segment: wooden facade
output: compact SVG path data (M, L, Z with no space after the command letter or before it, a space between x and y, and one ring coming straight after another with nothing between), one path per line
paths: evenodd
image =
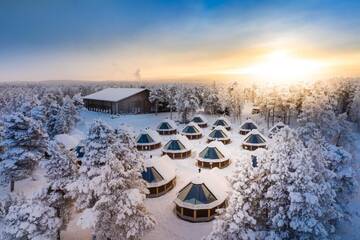
M167 152L163 150L162 155L166 155L165 154L169 156L170 158L175 159L183 159L187 158L191 156L191 150L189 150L185 152Z
M262 145L255 145L243 143L242 145L243 149L251 151L254 151L259 148L266 148L266 144Z
M149 194L146 194L147 199L148 198L152 198L159 197L165 194L171 190L173 189L176 184L176 177L174 177L171 181L161 186L155 187L150 187L148 188L149 192Z
M198 167L204 168L208 168L211 169L216 167L222 169L220 168L224 168L228 166L229 166L230 162L230 161L228 158L227 160L220 162L210 162L198 160L197 159L197 163Z
M156 131L161 135L172 135L177 134L177 130L176 129L172 129L166 130L168 129L157 129Z
M185 136L190 140L194 140L202 138L202 134L201 133L197 134L189 134L183 133L181 134Z
M144 89L144 90L140 92L126 98L122 99L118 101L109 101L93 99L87 99L85 96L83 100L84 101L84 105L87 109L91 111L102 112L113 114L140 114L149 113L154 111L154 106L149 100L149 96L150 92L148 89Z
M161 147L161 143L157 143L153 144L138 144L136 145L137 149L137 150L142 151L149 151L160 148Z
M227 205L227 200L220 204L220 205L210 209L192 209L183 207L176 205L175 210L176 213L178 217L187 221L194 222L205 222L213 220L217 214L216 211L219 208L225 208Z
M229 144L231 141L230 139L217 139L217 141L220 141L225 145ZM208 138L207 143L213 142L211 141L215 141L215 139L209 139Z

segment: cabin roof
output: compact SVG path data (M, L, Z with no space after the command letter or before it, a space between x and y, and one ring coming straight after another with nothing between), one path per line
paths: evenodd
M104 89L89 95L83 97L83 99L96 100L104 101L117 102L122 100L139 93L144 91L148 89L142 88L107 88L105 89Z

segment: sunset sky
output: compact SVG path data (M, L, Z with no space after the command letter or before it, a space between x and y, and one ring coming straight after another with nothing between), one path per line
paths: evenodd
M158 80L207 79L211 80L236 79L268 79L283 81L293 78L321 78L341 76L360 76L360 1L250 1L202 1L198 0L178 1L135 0L131 1L55 0L20 1L2 0L0 4L0 81L82 80Z

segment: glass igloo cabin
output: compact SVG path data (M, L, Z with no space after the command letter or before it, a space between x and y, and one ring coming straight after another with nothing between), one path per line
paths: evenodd
M231 124L229 120L227 118L223 117L220 117L213 123L212 127L215 128L218 126L222 126L223 127L227 130L229 130L227 131L231 130Z
M136 146L138 150L143 151L147 151L157 149L161 147L161 140L159 134L155 131L150 129L146 129L139 134L136 139Z
M145 181L149 192L146 196L149 198L159 197L165 194L175 187L176 181L175 167L172 162L170 158L166 155L155 159L151 158L145 161L145 168L146 170L142 172L142 177Z
M169 141L165 144L162 150L163 155L167 154L170 158L175 159L183 159L191 156L191 146L188 140L185 136L180 135L176 135L176 136L171 137Z
M200 139L202 136L202 131L199 126L195 123L194 122L190 122L182 129L181 134L191 140L196 139Z
M176 124L173 120L168 119L164 119L157 127L156 131L161 135L170 135L175 134L177 133Z
M216 215L216 211L217 209L226 207L227 203L227 199L228 187L224 178L215 173L211 170L206 172L200 172L192 179L179 191L175 200L175 211L178 217L185 220L193 222L204 222L213 220Z
M245 122L244 121L240 127L239 132L241 135L245 135L252 131L254 129L258 129L258 127L256 123L252 120L251 119L247 119Z
M219 168L223 168L227 167L230 163L230 155L226 149L223 143L219 141L212 141L198 154L197 159L197 163L198 167L205 168L210 168L210 169L215 167Z
M193 122L197 124L200 128L206 128L208 124L207 125L207 120L201 115L196 115L192 118L191 122Z
M220 141L224 144L229 144L231 140L230 139L230 134L225 128L221 126L217 126L210 132L207 138L207 141L208 143L214 141Z
M253 151L259 148L266 148L267 144L267 142L265 136L260 133L257 129L254 129L246 135L243 141L242 145L243 149Z

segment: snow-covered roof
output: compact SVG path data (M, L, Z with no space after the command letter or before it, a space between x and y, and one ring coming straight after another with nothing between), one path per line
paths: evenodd
M285 127L285 124L283 122L279 122L277 123L271 128L270 128L269 132L272 133L274 133L278 132L281 128Z
M246 131L254 129L257 129L258 127L258 126L253 120L249 119L248 118L245 122L244 121L240 127L240 130L244 130Z
M138 136L137 136L136 140L136 144L139 145L149 145L156 144L161 142L161 139L159 135L156 131L149 129L145 129L147 130L142 130Z
M69 149L73 149L80 143L80 139L75 137L68 134L58 134L60 135L56 135L54 138L57 142L62 144L64 145L66 149L71 150Z
M176 124L173 120L169 119L164 119L164 120L160 122L161 123L157 126L157 130L165 131L168 130L175 130L176 128Z
M203 116L198 114L199 115L195 115L192 119L191 121L197 123L207 123L207 119Z
M219 139L223 140L231 138L230 137L230 133L222 126L217 126L209 133L208 138L208 139L213 140Z
M226 126L230 127L231 125L230 121L226 118L224 117L220 117L216 119L213 125L214 126L223 126L228 127Z
M204 171L197 173L195 177L193 177L185 187L180 190L174 202L179 206L192 209L210 209L220 205L225 201L228 195L229 187L225 178L221 176L217 173L216 168L208 171ZM201 196L201 191L208 191L210 192L208 196L203 196L202 198L206 197L206 199L199 199ZM194 191L199 192L200 194L194 193Z
M182 133L186 135L197 135L202 134L202 132L201 128L198 126L199 125L193 122L191 122L189 123L182 129Z
M228 150L226 149L224 144L220 141L212 141L202 150L200 151L198 155L198 159L205 162L220 162L228 160L230 158L230 154Z
M89 95L83 97L83 99L99 100L106 101L117 102L124 99L146 90L147 89L141 88L107 88Z
M176 175L175 171L175 167L172 160L166 155L164 155L158 158L151 158L146 160L145 163L145 167L148 168L154 168L161 177L162 178L160 181L150 182L152 183L146 182L147 186L148 187L156 187L161 186L168 183L169 182L173 179L174 179Z
M249 145L257 146L262 145L266 145L266 141L267 141L265 136L258 131L257 129L254 129L246 135L243 142L244 144Z
M164 145L163 150L164 152L173 153L177 153L186 152L190 150L191 150L191 145L188 139L184 136L178 134L176 135L171 137L168 142Z

